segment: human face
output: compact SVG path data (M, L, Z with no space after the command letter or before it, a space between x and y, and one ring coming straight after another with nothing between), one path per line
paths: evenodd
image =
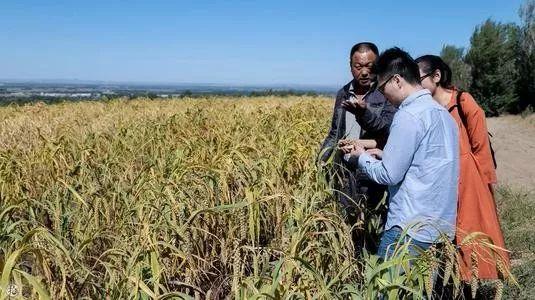
M388 83L395 75L396 74L389 76L388 79L387 79L383 82L382 83L377 85L377 90L383 94L385 93L385 88Z
M398 106L401 102L403 100L401 88L401 80L399 74L394 74L387 77L378 76L378 86L377 90L379 90L393 105Z
M440 78L439 76L437 81L436 82L437 72L440 77L440 73L435 71L430 73L425 73L421 65L419 69L420 75L420 79L422 87L429 90L433 96L435 94L437 87L437 82L440 81Z
M372 51L368 50L368 51L361 52L357 51L352 55L350 63L351 68L351 72L355 81L362 87L369 87L375 78L375 74L373 72L373 68L376 59L376 55Z

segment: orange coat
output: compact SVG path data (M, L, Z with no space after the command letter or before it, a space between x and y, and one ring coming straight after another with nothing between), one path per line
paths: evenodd
M478 275L479 279L498 279L496 263L497 259L501 259L504 267L509 268L509 258L507 252L499 249L496 253L474 245L463 245L463 239L472 232L482 232L490 237L494 245L505 249L504 240L499 221L491 184L496 183L496 174L490 150L489 139L484 112L469 93L463 92L461 99L460 99L467 126L463 126L458 109L451 109L456 103L457 90L453 91L448 107L450 113L458 125L460 141L460 167L458 208L456 241L461 247L459 262L461 266L461 273L463 280L468 281L471 277L471 253L476 250Z

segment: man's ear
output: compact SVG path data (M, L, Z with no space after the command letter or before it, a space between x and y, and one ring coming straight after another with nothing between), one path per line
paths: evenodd
M400 75L396 74L397 75L394 75L393 79L398 88L400 88L401 90L402 84L402 79Z

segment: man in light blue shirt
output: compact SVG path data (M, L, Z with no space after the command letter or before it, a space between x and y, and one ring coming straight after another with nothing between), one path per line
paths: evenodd
M378 256L386 257L389 245L397 242L403 231L407 231L413 244L426 249L443 234L453 241L455 232L459 162L459 151L457 126L446 109L433 100L429 91L421 87L418 67L409 54L398 48L392 48L382 53L377 62L378 88L393 105L399 107L390 129L390 135L383 152L377 149L366 150L356 145L348 146L342 150L358 158L359 167L374 181L380 184L388 185L390 194L387 220L378 251Z

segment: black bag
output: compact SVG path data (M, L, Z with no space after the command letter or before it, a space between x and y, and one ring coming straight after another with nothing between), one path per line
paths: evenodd
M453 111L454 108L457 108L460 117L463 124L466 129L467 127L467 120L465 114L464 114L460 99L463 92L464 91L458 91L456 98L456 103L449 110L449 112ZM495 152L492 146L491 139L489 138L493 137L491 133L489 132L488 131L489 139L489 143L491 154L493 161L495 169L497 168L497 164L495 156Z

